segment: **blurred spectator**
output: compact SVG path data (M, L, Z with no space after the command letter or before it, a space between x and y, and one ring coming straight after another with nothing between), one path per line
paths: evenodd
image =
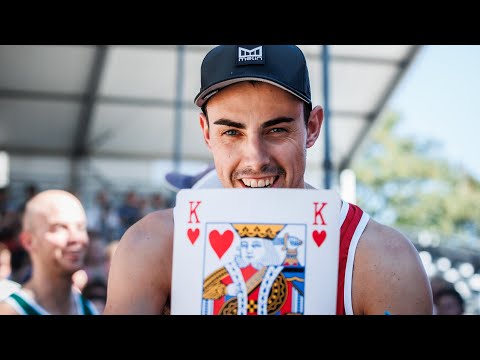
M6 298L18 289L22 285L18 282L28 276L29 268L28 263L26 268L21 269L26 271L19 274L17 266L18 253L23 250L20 244L18 237L21 225L20 220L20 215L10 201L7 187L0 190L0 301Z
M22 284L30 277L31 268L29 256L21 244L19 238L19 234L22 229L15 224L12 224L0 230L0 243L8 247L10 260L9 266L10 270L8 277L9 280Z
M107 192L101 190L96 195L94 205L87 210L88 229L98 232L102 235L106 242L108 242L116 238L120 222L119 216L113 207L111 201L109 200Z
M449 286L438 290L433 298L435 307L434 308L434 314L439 315L463 315L465 310L464 306L465 306L463 297L458 293L453 286Z
M84 265L84 269L87 275L88 283L91 279L96 278L100 278L106 281L108 276L106 271L107 251L107 244L101 236L100 233L90 231L88 232L90 240L85 259Z
M27 251L21 246L18 246L11 251L11 273L9 279L16 282L20 284L24 284L30 278L32 270L31 267L31 261Z
M29 184L25 186L24 191L24 200L20 205L18 209L18 212L22 215L25 209L26 203L31 199L38 193L38 189L37 185L33 184Z
M90 243L85 260L84 267L73 274L74 285L81 291L83 292L86 287L90 282L94 281L98 282L100 280L106 283L108 282L108 276L110 265L110 263L119 241L117 240L112 241L107 245L102 241L98 237L95 233L89 232Z
M22 246L28 253L32 266L32 273L28 280L14 293L0 303L0 314L17 314L34 315L63 314L76 315L99 314L93 304L87 299L73 286L72 275L84 266L84 258L89 241L86 229L86 215L81 203L76 197L69 193L61 190L47 190L36 195L26 204L20 236Z
M139 210L140 218L141 218L146 215L150 212L150 207L148 201L148 199L144 197L139 197L137 200L137 206Z
M451 284L445 280L442 276L437 275L430 278L430 282L432 293L432 298L435 299L438 292L439 291L447 287L451 287ZM435 315L437 311L436 309L435 300L433 303L433 314Z
M5 227L15 226L15 224L19 223L19 215L9 198L9 192L8 188L0 188L0 231Z
M21 246L18 237L21 227L14 224L10 224L9 226L0 227L0 242L4 244L8 247L10 251L12 251L16 248Z
M452 285L441 276L437 275L430 279L431 288L432 290L432 295L434 299L435 297L437 292L447 287L451 287Z
M83 296L91 301L99 312L102 313L105 306L107 292L108 274L111 258L119 241L111 241L108 245L104 242L99 233L89 231L89 237L90 241L85 260L84 268L78 271L74 275L74 283L80 290Z
M11 273L11 252L9 248L4 243L0 242L0 279L4 279L9 277Z
M16 282L12 281L8 279L11 273L11 252L9 248L5 244L0 242L0 302L6 298L19 289L21 285Z
M164 196L160 193L153 193L150 198L150 207L151 211L155 211L165 209L166 207L166 202Z
M105 307L107 294L107 282L105 278L101 277L95 277L88 280L82 292L82 295L89 300L94 304L99 313L103 313Z
M155 211L160 210L167 208L167 204L166 200L162 194L160 193L155 193L151 194L146 203L144 208L142 208L142 217L150 213Z
M6 216L9 209L9 205L8 190L7 188L0 188L0 227L4 224L4 220Z
M135 191L128 191L125 195L124 201L122 205L118 209L118 215L120 219L120 234L118 234L116 238L120 238L127 229L141 218L140 210L138 204L138 199L137 195Z

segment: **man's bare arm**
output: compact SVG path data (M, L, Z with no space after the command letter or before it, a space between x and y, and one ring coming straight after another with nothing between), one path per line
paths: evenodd
M162 314L168 298L170 294L171 282L173 231L173 212L171 208L167 210L157 211L146 216L127 230L119 243L111 264L108 282L107 300L104 314Z
M364 232L359 242L355 257L353 275L352 301L355 314L383 314L387 312L391 314L433 314L433 305L431 289L429 280L417 251L411 242L406 237L396 230L378 223L371 219Z

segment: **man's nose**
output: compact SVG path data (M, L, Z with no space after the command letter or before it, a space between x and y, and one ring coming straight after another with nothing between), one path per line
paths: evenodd
M249 167L256 171L260 171L261 168L270 162L270 156L267 145L260 136L255 136L249 138L246 142L244 149L244 165Z
M70 228L69 231L69 241L77 242L88 243L89 239L86 230L82 229Z

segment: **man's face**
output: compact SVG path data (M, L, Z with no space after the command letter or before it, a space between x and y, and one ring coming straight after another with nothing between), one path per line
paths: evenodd
M32 234L32 251L36 257L46 265L58 268L68 274L73 273L83 267L86 252L89 240L86 228L86 217L82 206L69 198L59 198L41 213L37 214L34 220L36 224Z
M310 136L304 121L304 103L289 93L275 86L261 82L254 83L242 82L224 88L210 99L207 105L208 125L205 116L201 115L201 124L206 142L212 152L218 175L224 187L249 188L275 187L280 188L303 188L306 162L306 148L312 146L318 136Z
M241 257L249 263L259 263L263 256L265 255L266 251L264 244L265 240L257 238L243 238L240 243L240 251Z

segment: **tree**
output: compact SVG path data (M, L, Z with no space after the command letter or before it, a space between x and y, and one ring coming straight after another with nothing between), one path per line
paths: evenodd
M383 118L371 134L371 142L367 144L354 163L353 169L357 176L357 203L379 221L401 228L414 228L436 232L446 235L464 235L480 237L480 182L460 166L449 162L438 155L440 145L431 140L421 141L396 135L394 131L401 118L396 114L390 113Z

